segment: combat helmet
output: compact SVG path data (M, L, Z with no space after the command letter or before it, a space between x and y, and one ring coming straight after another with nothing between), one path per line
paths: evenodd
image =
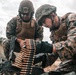
M41 6L37 9L35 16L36 19L38 24L41 25L42 25L41 21L43 16L45 16L52 13L52 12L56 12L56 7L48 4L45 4Z
M34 11L34 8L32 2L29 0L24 0L20 3L19 10L18 9L19 13L32 13L33 15Z

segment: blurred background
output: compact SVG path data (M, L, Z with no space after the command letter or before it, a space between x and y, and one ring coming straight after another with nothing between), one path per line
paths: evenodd
M6 27L7 23L11 18L16 16L18 13L18 11L19 5L22 0L0 0L0 37L6 37ZM57 8L57 13L60 17L61 16L68 12L76 12L76 0L65 0L67 1L63 0L31 0L33 3L35 8L35 12L37 8L43 4L48 4L55 5ZM45 28L44 29L44 39L42 40L47 41L51 43L49 40L50 40L49 37L50 34L49 29Z

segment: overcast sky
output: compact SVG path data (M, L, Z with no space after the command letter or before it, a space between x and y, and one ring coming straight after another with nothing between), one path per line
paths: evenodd
M18 9L19 5L22 0L0 0L0 37L5 37L5 36L6 31L5 33L6 29L5 31L7 23L10 19L18 14ZM57 8L57 13L60 17L61 16L68 12L76 12L76 0L31 0L33 3L35 8L35 12L36 10L40 5L44 4L48 4L55 5ZM49 34L50 34L48 29L46 27L44 30L44 40L45 40L49 41L48 37L49 39Z

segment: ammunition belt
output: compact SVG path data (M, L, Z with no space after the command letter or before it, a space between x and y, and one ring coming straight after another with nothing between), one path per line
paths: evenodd
M35 48L36 47L35 44L35 40L31 39L26 39L26 47L21 49L21 50L18 54L18 56L17 56L14 64L12 65L17 67L20 68L21 68L21 70L20 75L27 75L31 74L33 64L35 52L36 51ZM17 57L18 57L18 58L17 59Z

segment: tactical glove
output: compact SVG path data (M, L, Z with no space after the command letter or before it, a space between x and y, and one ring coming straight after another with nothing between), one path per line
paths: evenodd
M36 49L36 54L41 53L52 53L53 49L53 45L47 42L40 41L42 42L38 43L37 42Z

